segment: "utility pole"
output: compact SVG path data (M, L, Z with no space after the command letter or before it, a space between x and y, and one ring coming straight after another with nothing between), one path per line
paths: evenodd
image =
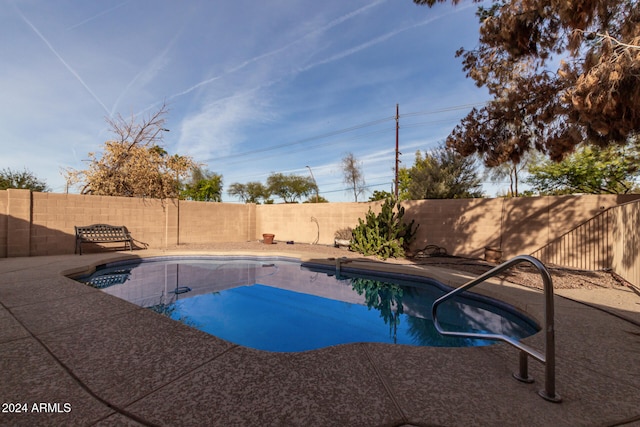
M399 162L400 164L399 155L400 155L399 148L399 104L396 104L396 117L395 115L396 123L396 135L395 158L395 190L394 192L396 201L398 199L399 191L398 192L399 178Z

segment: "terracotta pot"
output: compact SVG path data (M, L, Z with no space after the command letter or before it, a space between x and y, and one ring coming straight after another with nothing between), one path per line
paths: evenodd
M273 234L263 234L263 243L266 244L273 244L273 242L275 235Z

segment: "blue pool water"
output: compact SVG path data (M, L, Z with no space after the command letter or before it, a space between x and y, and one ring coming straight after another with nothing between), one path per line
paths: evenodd
M431 318L431 304L447 290L438 282L406 276L374 276L370 273L342 268L342 277L336 278L332 270L319 265L305 264L282 258L167 258L111 264L99 267L93 275L77 279L85 283L231 342L256 349L280 352L296 352L355 342L373 342L428 346L475 346L492 344L494 341L443 337L435 330ZM470 294L463 298L455 298L441 306L438 316L442 325L449 330L506 334L519 340L540 330L535 323L501 303Z

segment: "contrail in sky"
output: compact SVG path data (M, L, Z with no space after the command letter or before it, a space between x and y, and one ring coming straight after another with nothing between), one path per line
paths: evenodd
M216 76L200 82L193 86L181 92L172 95L167 98L163 102L170 101L178 97L189 93L198 88L221 78L222 76L223 75ZM161 104L162 102L155 102L135 114L137 116Z
M79 23L67 28L67 30L71 30L83 25L100 17L129 3L130 3L130 0L129 0L112 7L84 20Z
M172 99L189 93L198 88L214 81L219 79L223 76L221 74L220 76L216 76L202 81L185 90L170 96L168 99Z
M403 32L429 24L442 18L474 6L474 4L469 4L438 16L427 19L421 22L398 29L387 33L359 45L338 53L334 55L293 71L286 76L282 76L252 89L244 93L254 92L259 89L271 86L290 77L309 70L318 66L325 64L344 58L375 45L387 40ZM329 24L320 31L323 31L332 24ZM353 16L353 13L345 16ZM338 18L334 22L343 18Z
M170 100L180 96L185 95L205 85L221 78L226 75L236 72L257 61L277 54L290 48L290 47L300 43L305 39L314 35L323 33L330 29L351 18L364 12L388 0L377 0L354 11L348 13L309 33L284 46L269 52L257 56L245 61L222 74L202 81L178 93L171 95L166 99ZM158 104L156 103L142 111L146 111Z
M165 48L153 59L147 67L142 69L127 85L117 98L113 106L111 115L113 115L117 109L121 100L135 83L142 77L146 75L155 75L163 67L166 62L165 58L174 45L179 36L178 32L169 42ZM147 76L147 80L151 79Z
M360 14L373 7L386 1L387 0L378 0L368 5L337 18L323 26L308 33L302 37L282 47L250 59L231 69L225 73L202 81L181 92L172 95L166 99L170 100L189 93L196 89L241 69L256 61L283 51L313 35L320 34ZM319 61L300 68L290 73L295 75L309 70L318 66L332 62L349 56L387 40L403 32L429 24L444 17L466 9L473 6L473 4L468 4L443 14L430 18L418 23L398 29L382 35L364 43ZM247 91L252 93L261 88L267 87L285 79L287 77L283 76ZM159 102L153 104L138 113L138 115L160 104Z
M300 43L305 39L314 35L323 33L345 21L364 12L369 9L374 7L386 1L387 0L378 0L368 5L337 18L325 25L308 33L305 35L284 46L267 53L260 55L246 61L230 70L229 73L237 71L256 61L276 54L286 50L295 45Z
M49 49L60 61L67 69L81 84L89 93L103 109L110 116L110 111L105 105L74 70L61 56L53 47L51 44L39 31L22 13L16 6L17 12L23 20L38 36L46 45Z
M378 0L361 8L337 18L323 26L308 33L302 37L282 47L250 59L233 68L224 74L203 81L183 91L173 95L168 98L169 100L186 94L198 88L221 78L225 75L235 72L245 67L254 62L281 52L299 43L303 40L314 35L323 33L336 26L386 1L387 0ZM293 73L296 74L309 70L318 66L338 60L351 55L393 37L398 34L421 26L429 24L447 15L455 13L473 6L473 4L469 4L462 7L457 8L452 11L439 16L433 17L419 23L396 30L380 36L370 41L337 54L325 59L298 69ZM270 82L264 86L269 86L274 82ZM274 80L277 82L284 78ZM148 107L145 111L152 107Z
M302 72L307 71L318 66L344 58L351 55L387 40L403 32L422 26L427 25L448 15L456 13L469 7L474 6L473 4L469 4L450 12L437 16L433 17L421 22L389 32L359 45L338 53L334 55L296 70L296 74Z

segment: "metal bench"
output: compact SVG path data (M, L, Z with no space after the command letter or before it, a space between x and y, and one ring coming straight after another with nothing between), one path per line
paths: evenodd
M125 226L113 226L105 224L95 224L87 226L75 226L76 240L76 248L75 253L82 255L82 243L106 243L125 242L125 249L127 245L132 252L133 246L133 240Z

